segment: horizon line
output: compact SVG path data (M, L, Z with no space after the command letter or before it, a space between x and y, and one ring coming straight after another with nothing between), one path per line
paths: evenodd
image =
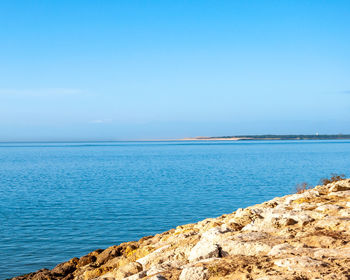
M72 139L58 140L60 139L52 140L47 139L39 140L0 140L0 144L13 143L82 143L97 142L101 143L114 142L159 142L182 141L216 141L230 141L249 140L249 137L264 137L269 136L274 137L278 136L289 137L293 136L312 137L318 137L345 136L350 138L350 134L345 133L331 134L320 134L316 133L312 134L274 134L268 133L270 134L248 134L244 135L222 136L197 136L193 137L173 138L168 139L164 138L152 139L106 139L102 140L94 139L85 139L77 140ZM316 139L299 139L302 140L318 140ZM331 140L337 140L335 139L328 139ZM337 139L340 140L346 140L344 139ZM265 140L271 140L270 138ZM326 138L321 140L327 140ZM247 139L243 139L246 137Z

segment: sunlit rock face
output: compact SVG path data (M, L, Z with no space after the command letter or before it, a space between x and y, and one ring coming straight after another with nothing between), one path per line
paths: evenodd
M128 242L102 250L98 250L80 258L74 258L57 266L51 270L44 269L30 274L13 278L15 280L126 280L141 279L165 280L254 279L330 279L345 280L350 278L350 179L345 179L296 194L274 199L270 201L212 219L207 219L195 224L184 225L157 235L145 237L136 242Z

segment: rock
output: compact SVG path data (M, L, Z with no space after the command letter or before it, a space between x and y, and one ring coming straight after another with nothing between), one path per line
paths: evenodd
M346 218L350 217L350 209L342 209L339 211L339 215Z
M82 257L81 257L78 262L77 267L81 267L94 262L96 261L96 256L92 255L87 255Z
M159 274L160 275L155 275L147 279L150 280L167 280L164 276Z
M134 280L141 279L147 276L147 275L146 271L142 271L138 273L127 277L122 280Z
M255 280L286 280L286 277L284 276L266 276L262 277ZM319 280L317 279L312 279L315 280ZM318 279L321 280L323 279Z
M78 258L75 258L67 262L63 263L60 264L55 267L51 272L55 275L65 276L71 273L75 270L79 260Z
M96 257L96 263L100 265L104 264L104 263L113 258L121 255L119 250L117 246L113 246L106 249L102 252Z
M290 258L275 260L274 264L280 267L284 267L291 271L301 271L305 269L305 268L310 269L310 268L315 269L324 266L328 265L327 264L321 261L315 260L309 257L305 256L299 257L300 256L296 257Z
M315 225L316 228L321 228L333 231L336 230L342 230L340 229L341 227L342 221L337 217L330 216L316 222Z
M343 208L344 207L334 204L324 204L319 206L314 210L324 212L333 211L337 211Z
M103 270L99 268L94 268L96 269L91 268L93 269L84 270L86 271L83 274L83 278L84 280L88 280L96 278L102 275L103 274ZM106 276L102 278L109 277L114 277L112 273L110 271L109 275L103 275Z
M346 190L348 191L340 191L336 192L332 192L328 195L331 196L341 197L345 198L350 196L350 190Z
M137 274L143 270L143 268L141 264L137 262L132 262L126 265L125 265L118 269L115 269L114 273L113 273L116 280L120 280L129 276L131 276L135 274Z
M246 225L252 221L253 217L253 216L250 209L243 209L239 208L235 213L234 217L231 219L229 221L230 224L234 224L241 225L241 227L245 226Z
M183 269L180 275L179 280L206 280L209 278L209 274L207 269L203 267L189 267Z
M43 270L40 270L36 273L35 274L31 279L34 280L49 280L53 279L52 275L50 271L46 269L41 269Z
M237 234L233 236L233 239L239 241L256 241L268 238L270 238L270 235L265 232L246 232L238 234Z
M329 192L333 192L346 191L350 190L350 184L344 180L345 181L340 181L335 183L329 190Z
M245 226L241 231L246 231L269 232L275 232L279 229L288 226L292 226L297 224L303 226L311 222L315 219L306 213L309 211L299 211L291 210L287 211L282 209L269 209L271 208L265 210L262 214L262 218L253 220L253 221Z
M117 267L125 265L125 263L123 263L124 258L122 257L115 257L110 259L101 266L99 267L104 268L108 269L107 268L110 270L113 270L115 268L119 268Z
M323 257L330 258L335 258L342 259L342 258L350 260L350 249L315 249L314 253L314 257L319 258L325 258Z
M170 247L170 245L166 245L161 247L149 254L142 258L138 259L137 258L137 262L141 264L142 266L146 268L149 264L151 260L161 255L163 251Z
M330 236L320 235L316 235L318 236L309 236L301 238L301 241L309 246L319 248L328 248L336 244L338 240Z
M263 254L267 254L272 248L271 246L261 242L251 242L230 240L219 244L221 248L223 256L234 255L239 255L250 256Z
M148 275L146 276L149 276L157 274L163 272L165 269L160 265L155 265L153 266L148 269L146 274Z
M305 197L305 193L301 193L303 194L297 194L291 195L286 198L284 203L287 205L289 205L294 201L301 198Z
M269 251L268 255L271 256L279 256L287 254L294 250L294 247L287 243L285 243L276 245Z
M281 219L279 224L282 226L285 226L294 225L298 223L298 221L297 221L292 218L285 218L285 217Z
M220 252L217 244L213 244L209 243L209 244L205 241L199 241L193 248L190 253L188 260L192 262L193 261L201 260L202 259L206 259L214 257L219 257Z

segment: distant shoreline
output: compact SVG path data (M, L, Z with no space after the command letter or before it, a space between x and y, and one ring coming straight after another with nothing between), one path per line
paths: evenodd
M234 136L230 136L208 137L202 137L184 138L178 140L185 141L241 141L264 140L350 140L350 135L346 134L330 135L320 135L316 134L314 135L252 135Z
M86 140L39 140L17 141L12 141L0 140L0 144L44 144L48 143L52 144L69 143L73 143L77 144L82 143L96 143L131 142L161 142L184 141L250 141L265 140L269 141L274 140L350 140L350 134L324 135L273 135L267 134L269 135L250 135L228 136L207 136L189 137L177 139L176 138L170 139L140 139L120 140L116 139L104 140L92 140L94 139Z

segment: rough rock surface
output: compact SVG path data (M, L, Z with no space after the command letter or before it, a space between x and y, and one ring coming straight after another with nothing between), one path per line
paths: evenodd
M58 265L52 270L44 269L25 275L13 278L13 280L129 280L139 279L172 280L258 279L263 280L295 279L304 280L328 279L350 280L350 180L346 179L299 193L278 198L215 218L210 218L194 224L183 225L163 233L142 238L138 241L125 243L102 250L97 250L83 257L75 258Z

